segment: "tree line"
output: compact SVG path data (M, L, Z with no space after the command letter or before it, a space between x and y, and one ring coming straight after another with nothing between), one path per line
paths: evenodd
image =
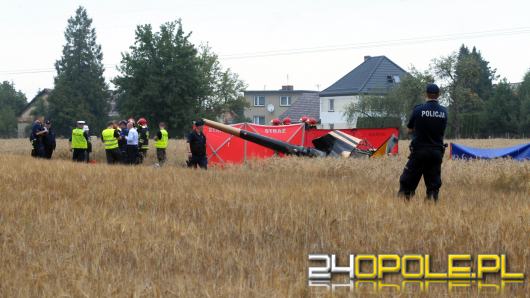
M146 117L154 127L160 122L166 122L171 136L182 136L189 128L193 120L199 117L217 118L225 113L235 115L235 122L244 121L243 112L246 104L242 94L246 86L235 73L222 67L216 54L206 45L194 45L190 40L191 33L184 30L181 20L165 23L156 30L149 24L140 25L136 27L134 44L124 53L118 67L119 75L112 79L115 89L111 91L103 76L104 70L102 50L96 39L96 32L85 8L79 7L69 20L64 34L65 42L60 59L55 62L56 75L54 79L54 87L46 103L36 102L34 114L51 119L57 135L68 136L76 120L88 121L93 132L101 131L109 119L110 103L115 103L119 113L117 118ZM407 76L384 96L366 94L348 107L346 115L349 120L357 119L357 127L404 126L414 105L424 102L424 86L429 82L437 81L442 87L442 103L448 107L450 114L447 136L452 137L527 137L530 133L530 72L526 74L521 84L515 86L500 78L477 49L463 46L456 52L433 60L429 70L422 71L412 68ZM3 82L0 86L0 137L16 137L16 117L26 105L26 96L16 89L13 83Z
M57 135L68 136L77 120L84 120L89 124L92 132L100 132L106 125L107 121L122 118L147 118L152 126L157 126L159 122L165 122L172 136L182 136L191 127L192 121L200 116L216 118L227 112L241 118L246 105L242 93L246 86L231 69L223 69L216 54L206 45L194 45L190 40L191 32L185 32L181 20L162 24L157 32L151 25L140 25L136 27L134 44L124 54L118 67L119 75L111 80L116 89L111 91L103 76L104 72L103 56L101 46L97 43L96 32L85 8L79 7L69 20L64 34L65 42L60 59L55 62L56 75L54 79L54 87L46 103L37 102L33 114L43 116L52 122ZM10 84L7 91L18 96L5 95L0 90L0 103L6 98L12 101L12 105L1 105L0 115L9 114L10 117L0 117L0 136L9 137L16 135L16 122L15 117L22 109L18 103L23 95ZM120 115L113 119L109 117L111 102L116 104Z
M414 106L423 103L425 99L425 85L431 82L437 82L441 87L442 96L440 100L442 104L448 107L449 112L447 136L451 138L519 137L528 137L530 133L530 71L526 73L521 84L511 84L504 78L499 80L496 70L491 68L480 52L474 46L471 50L463 44L459 50L447 56L433 59L428 71L421 72L414 68L409 71L408 75L385 95L372 95L368 94L361 96L358 102L354 102L347 108L346 116L349 121L357 120L357 127L382 127L386 126L401 127L403 132L409 116Z

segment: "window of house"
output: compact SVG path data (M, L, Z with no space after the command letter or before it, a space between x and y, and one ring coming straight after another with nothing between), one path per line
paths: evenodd
M253 122L254 124L265 125L265 117L263 116L253 116Z
M400 83L400 77L398 75L394 75L393 78L394 83Z
M329 99L329 103L328 112L334 112L334 99Z
M265 96L254 96L254 106L265 106Z
M280 106L290 106L291 104L291 97L289 96L281 96L280 99Z
M387 83L394 83L393 77L389 75L387 77Z

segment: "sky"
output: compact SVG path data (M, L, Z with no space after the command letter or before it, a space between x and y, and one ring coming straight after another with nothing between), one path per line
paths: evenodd
M323 90L361 63L366 55L375 56L384 55L408 71L412 66L420 70L427 70L433 58L449 55L464 44L470 47L476 46L500 77L519 83L530 68L530 0L483 1L451 0L441 1L419 0L329 0L323 1L281 0L195 0L191 1L171 0L102 0L80 1L71 0L23 1L0 0L0 81L10 81L31 100L40 89L53 88L54 64L60 57L68 18L74 15L78 6L84 6L91 18L104 54L105 76L108 82L118 74L116 67L121 61L121 55L133 44L136 25L151 23L155 29L165 22L182 19L184 30L192 32L191 41L198 45L207 43L220 58L222 65L236 73L247 85L249 90L276 90L287 84L294 85L294 89Z

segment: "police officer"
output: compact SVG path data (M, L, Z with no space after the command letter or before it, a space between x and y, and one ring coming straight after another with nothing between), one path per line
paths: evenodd
M53 152L56 148L56 136L54 130L52 129L52 125L50 120L46 120L45 125L47 132L44 136L43 139L44 151L45 155L44 155L46 159L51 159L52 157Z
M31 156L39 158L44 158L45 156L45 151L43 139L45 135L47 132L46 128L42 125L42 123L38 118L34 123L32 127L32 130L30 136L30 140L33 148L32 149Z
M164 164L166 160L166 150L168 146L168 139L169 139L167 130L166 129L166 125L163 121L159 125L159 131L155 137L155 144L158 162L160 166Z
M126 137L128 134L127 121L122 119L119 123L119 127L120 137L118 140L118 144L121 154L121 159L123 163L127 163L128 160L127 155L127 142Z
M119 149L118 140L120 137L120 133L115 127L114 123L112 121L107 123L107 127L102 133L101 138L104 144L105 148L107 163L110 164L119 163L121 160L121 153Z
M188 167L192 167L197 168L198 165L201 168L207 170L206 142L206 138L203 132L204 121L201 119L196 121L195 121L192 132L188 135L187 139L188 147Z
M400 184L399 195L409 199L414 195L422 175L427 189L427 199L437 200L440 188L442 184L441 177L441 166L445 148L443 139L447 123L448 114L447 109L439 104L438 99L440 92L439 87L435 84L428 84L426 90L426 102L415 107L407 125L409 131L412 135L412 140L410 146L411 152L407 163L400 178Z
M77 127L72 130L72 134L70 139L71 145L71 151L73 151L73 160L77 162L86 162L87 151L88 147L88 133L82 129L86 123L83 121L77 121Z

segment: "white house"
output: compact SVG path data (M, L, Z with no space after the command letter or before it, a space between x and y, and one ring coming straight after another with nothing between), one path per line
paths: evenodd
M405 70L393 62L385 56L364 56L364 62L333 84L324 90L319 94L320 100L320 110L321 128L341 129L342 128L352 128L356 127L356 119L350 124L347 123L344 112L351 103L358 101L360 96L365 95L384 95L399 82L407 73Z

